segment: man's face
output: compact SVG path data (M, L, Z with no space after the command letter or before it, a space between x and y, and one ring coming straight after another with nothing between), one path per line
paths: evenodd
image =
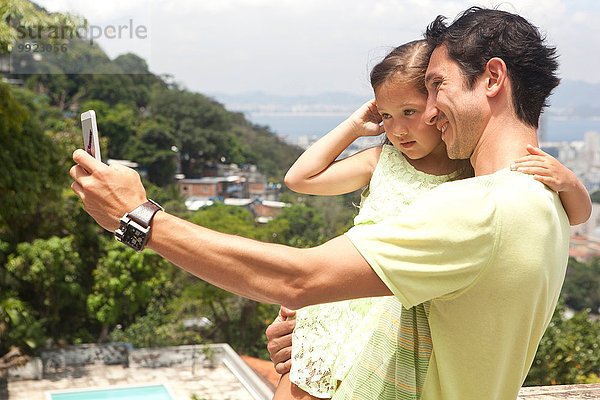
M466 159L471 156L480 138L488 118L487 102L481 78L477 80L472 90L468 90L466 80L462 73L459 65L448 56L447 48L443 45L437 47L433 52L425 75L428 94L428 98L426 114L428 120L436 125L442 136L447 148L448 156L453 159Z

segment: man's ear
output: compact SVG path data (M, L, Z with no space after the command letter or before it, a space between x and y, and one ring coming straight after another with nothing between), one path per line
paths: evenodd
M489 97L494 97L503 90L506 90L505 86L508 82L507 68L505 62L501 58L495 57L489 60L486 65L485 71L486 95Z

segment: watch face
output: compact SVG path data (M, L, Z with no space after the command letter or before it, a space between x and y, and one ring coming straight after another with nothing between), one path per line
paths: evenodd
M115 231L115 235L116 239L126 244L131 247L137 251L141 251L144 247L148 239L149 235L150 227L146 228L141 226L134 221L124 217L121 221L121 226Z
M141 250L144 246L146 237L146 232L141 231L130 225L124 232L122 241L128 244L133 248L137 250Z

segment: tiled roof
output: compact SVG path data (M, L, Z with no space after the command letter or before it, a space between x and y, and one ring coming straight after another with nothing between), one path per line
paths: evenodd
M246 362L250 368L264 380L273 390L277 387L280 377L280 376L275 370L272 362L249 356L241 355L242 360Z

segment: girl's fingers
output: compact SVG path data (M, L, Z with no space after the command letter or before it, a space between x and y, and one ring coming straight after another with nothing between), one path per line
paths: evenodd
M534 155L528 155L515 160L514 162L517 163L527 162L529 161L546 162L547 160L548 159L544 156Z
M516 171L519 172L532 175L549 176L550 176L550 174L548 170L544 168L536 167L517 167Z
M516 162L514 164L516 168L535 167L544 168L548 170L549 166L545 164L538 161L532 160L534 161L530 161Z
M558 192L559 191L559 187L560 185L555 181L553 177L546 176L534 175L534 179L544 184L554 191Z
M535 155L547 156L548 154L539 148L531 145L527 145L527 150L530 154Z

